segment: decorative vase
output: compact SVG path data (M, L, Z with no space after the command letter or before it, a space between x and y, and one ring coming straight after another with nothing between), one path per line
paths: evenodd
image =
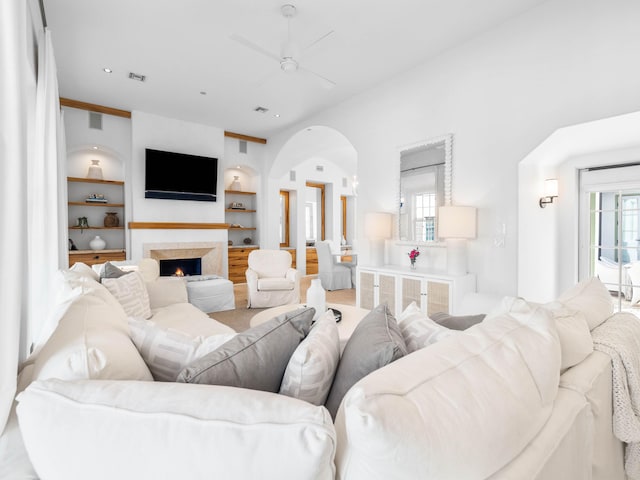
M119 218L117 212L105 212L105 217L103 222L105 227L118 227L119 225Z
M87 177L85 178L102 180L103 178L103 173L101 168L99 164L100 160L95 159L90 161L93 163L90 165L88 170Z
M101 237L97 235L89 242L90 249L93 250L102 250L106 247L106 243Z
M416 264L415 259L411 259L410 262L410 266L411 270L415 270L416 268Z
M318 278L311 280L311 284L307 291L306 296L306 302L307 306L315 308L315 313L313 317L314 321L318 319L326 310L326 294L321 284L321 280Z
M234 179L230 185L229 190L237 191L241 191L242 190L240 181L239 180L239 175L238 177L237 175L232 178Z

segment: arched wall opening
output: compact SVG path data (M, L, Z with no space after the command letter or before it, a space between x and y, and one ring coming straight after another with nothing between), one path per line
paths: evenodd
M297 267L302 273L307 273L306 255L308 226L305 213L307 200L307 182L323 184L325 188L325 239L333 242L336 247L343 243L353 244L356 237L355 227L356 195L355 185L357 170L357 152L349 140L340 132L332 128L324 126L309 126L295 133L284 144L277 154L267 176L266 185L268 212L262 230L266 234L260 243L268 248L280 248L280 190L289 191L289 216L290 242L288 248L295 251ZM343 217L347 232L343 232Z

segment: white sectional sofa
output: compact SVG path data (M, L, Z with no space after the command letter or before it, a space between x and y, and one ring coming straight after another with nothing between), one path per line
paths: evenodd
M128 336L120 307L97 282L67 272L76 301L85 296L80 308L65 311L51 338L21 373L17 415L0 441L0 453L6 453L0 473L14 472L13 478L38 478L28 465L29 459L42 479L171 479L175 478L276 479L471 479L610 480L625 479L622 442L612 432L611 363L607 355L593 350L590 329L614 318L608 292L596 278L582 283L560 298L551 310L511 299L467 331L441 335L441 339L365 376L346 393L334 421L326 408L278 394L232 387L154 381ZM153 318L174 325L182 321L194 336L201 329L226 334L229 328L199 313L193 306L172 304L155 309ZM83 345L69 332L63 337L66 314L83 315ZM24 437L28 458L20 448L20 432ZM184 321L189 310L193 320Z

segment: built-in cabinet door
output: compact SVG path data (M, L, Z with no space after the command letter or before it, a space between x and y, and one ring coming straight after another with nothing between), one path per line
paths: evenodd
M423 279L415 277L402 277L400 281L401 290L400 295L401 299L400 310L404 311L413 301L422 311L426 311L426 303L424 299L426 295L423 288Z
M397 316L401 313L413 302L424 312L429 315L440 312L450 313L452 309L454 282L449 282L445 280L433 280L426 276L407 275L361 270L358 274L359 283L357 292L358 306L367 309L371 309L382 303L387 303L392 313Z
M431 281L426 281L426 298L427 302L426 309L427 315L441 312L446 313L450 313L450 297L451 285L445 282Z
M359 300L359 307L369 310L373 309L375 305L374 284L375 286L375 273L363 271L359 273L359 284L358 288Z
M396 307L396 276L387 274L377 274L377 290L378 292L376 305L382 304L386 303L388 305L390 312L395 315Z

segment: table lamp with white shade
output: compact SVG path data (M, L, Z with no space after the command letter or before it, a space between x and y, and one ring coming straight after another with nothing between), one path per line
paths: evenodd
M447 272L451 275L467 275L467 240L476 238L477 214L475 207L465 206L450 206L439 206L438 215L438 237L446 239L447 247Z
M391 238L392 214L385 212L371 212L365 214L364 225L364 229L365 237L370 241L371 247L371 266L380 266L384 264L384 243L386 239Z

